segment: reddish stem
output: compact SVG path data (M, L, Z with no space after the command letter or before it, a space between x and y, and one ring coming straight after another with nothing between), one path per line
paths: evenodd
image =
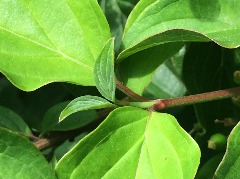
M240 87L236 87L238 88L233 88L229 89L221 90L210 92L199 94L181 97L172 99L156 100L155 109L155 110L159 110L172 107L184 105L188 105L193 104L206 102L216 100L228 98L238 95L240 95Z

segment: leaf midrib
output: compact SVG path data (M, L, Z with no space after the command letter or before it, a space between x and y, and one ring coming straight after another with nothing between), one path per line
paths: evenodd
M35 44L44 48L57 54L62 57L71 61L87 69L92 71L93 69L92 67L79 61L72 57L71 57L58 49L56 49L56 50L50 47L30 38L18 33L8 29L2 26L0 26L0 30L1 29L18 37L21 39L23 39Z

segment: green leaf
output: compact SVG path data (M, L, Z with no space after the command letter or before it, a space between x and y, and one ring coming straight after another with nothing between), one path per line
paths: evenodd
M185 52L185 48L184 46L178 53L167 60L157 69L153 77L151 82L147 87L144 92L144 96L145 96L149 99L163 99L174 98L182 96L186 93L186 88L182 81L182 69L183 57Z
M176 178L193 179L199 164L200 155L200 151L197 145L194 141L179 125L174 117L169 114L150 112L138 108L130 107L124 107L114 110L100 126L77 144L74 148L61 159L56 168L57 175L60 179L69 178L112 178L157 178Z
M230 48L234 48L240 46L240 22L238 18L240 15L240 2L233 0L224 1L212 0L211 1L205 0L197 1L181 0L141 0L135 7L131 13L126 24L123 37L123 51L118 58L121 59L126 57L138 51L157 45L169 42L184 41L207 41L211 40L222 46Z
M14 133L4 129L0 129L0 164L1 168L0 173L0 178L13 179L21 179L19 178L26 179L34 178L45 179L56 179L54 173L51 169L49 165L44 157L36 147L30 141L25 138Z
M97 88L102 95L102 96L111 101L114 101L115 99L115 92L116 86L115 82L114 65L114 37L107 42L101 52L96 61L94 69L94 78L96 85Z
M98 115L96 111L94 110L92 110L82 111L69 116L63 121L59 122L59 117L61 113L67 105L70 102L63 102L54 106L48 110L44 116L42 126L43 131L45 132L50 130L63 131L71 130L79 128L84 126L92 122L93 121L98 118Z
M203 165L198 171L196 175L195 179L212 179L216 169L217 169L217 168L223 157L223 154L221 153L216 155L210 159L205 163Z
M31 131L28 126L25 122L18 114L11 110L7 108L0 106L0 126L7 128L13 131L21 133L27 135L31 135Z
M61 113L59 119L60 117L60 121L64 119L70 115L77 112L86 110L95 109L109 108L116 107L115 105L104 99L96 96L92 96L86 95L87 96L82 96L77 98L70 102L67 106Z
M142 95L144 90L146 87L151 81L155 71L165 60L178 52L183 45L182 43L170 43L159 46L153 47L132 55L120 64L120 72L121 80L125 85L136 93L140 95Z
M222 178L226 179L230 179L239 178L239 172L240 162L239 158L240 154L240 147L239 149L240 141L240 123L238 123L234 128L230 134L228 140L227 149L222 161L218 167L216 172L214 176L215 179L222 179Z
M26 0L12 0L10 1L0 0L1 7L0 8L0 59L0 71L5 74L10 81L19 88L23 90L30 91L52 82L57 82L61 81L84 85L94 85L93 73L93 69L95 61L106 41L111 37L109 28L106 20L96 0L87 1L83 0L76 1L72 0L65 1L63 0L56 1L52 0L36 0L32 1Z

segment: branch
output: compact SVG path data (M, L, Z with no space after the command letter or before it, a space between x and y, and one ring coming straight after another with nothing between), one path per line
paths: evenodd
M73 139L74 138L80 134L85 131L91 131L95 129L106 117L113 109L108 108L106 109L105 109L98 111L99 118L91 123L81 128L74 130L59 132L55 132L48 138L41 138L35 141L34 144L40 151L42 151L49 148L60 145L64 142L69 139Z
M168 99L160 100L162 99L156 100L154 101L156 101L155 106L155 110L160 110L172 107L180 106L184 105L188 105L206 102L217 100L224 99L240 95L240 87L236 87L236 88L221 90L210 92L199 94L187 96L172 99Z

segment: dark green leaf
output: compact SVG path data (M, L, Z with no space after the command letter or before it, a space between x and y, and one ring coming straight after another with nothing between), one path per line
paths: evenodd
M8 131L4 129L0 129L0 164L1 168L0 173L0 178L13 179L30 179L34 178L43 179L56 179L54 173L51 169L49 165L44 157L40 152L30 141L25 138L15 134L15 133Z
M96 85L97 88L102 95L107 99L111 101L115 101L115 92L116 86L115 82L114 65L114 39L112 38L107 42L101 52L96 61L94 69L94 78Z
M62 131L71 130L82 127L88 124L99 117L96 111L94 110L82 111L69 116L63 121L59 122L59 117L61 113L67 105L70 102L64 102L59 104L58 104L49 109L44 116L43 124L42 129L45 132L51 130Z
M182 81L182 71L181 73L182 68L184 49L184 47L178 54L167 60L166 60L164 64L160 65L160 66L157 70L151 82L146 89L144 95L145 95L149 98L157 99L161 99L174 98L183 96L186 92L186 88Z
M236 63L234 57L233 50L225 49L220 47L213 43L192 43L188 48L184 59L183 68L183 78L186 86L190 94L194 94L207 92L234 87L233 74ZM234 114L237 109L232 103L231 100L219 100L221 101L207 102L209 103L199 104L195 105L196 112L198 120L205 129L209 132L214 133L219 131L223 128L213 122L217 119L222 120L225 118L234 117Z
M177 53L183 45L182 43L170 43L164 45L158 46L148 49L145 50L138 53L134 54L121 63L120 66L119 72L121 77L121 81L123 81L126 86L135 92L140 95L142 95L144 90L146 87L151 81L154 74L154 73L159 66L161 64L168 58ZM164 77L165 78L167 76L163 76L162 78Z
M240 154L240 147L239 149L240 141L240 123L238 123L234 128L230 134L228 139L227 150L222 161L219 166L214 176L215 179L232 179L239 178L240 176L239 170L240 166L240 162L239 158Z
M70 115L77 112L87 110L93 109L97 109L108 108L115 107L115 105L104 99L96 96L92 96L86 95L87 96L82 96L77 98L70 102L67 106L61 113L59 119L60 117L60 121L64 119Z
M24 134L28 136L29 135L31 135L31 131L28 126L25 122L18 114L11 110L7 108L0 106L0 126L10 129L10 130Z
M168 114L149 112L138 108L130 107L123 107L113 111L107 118L97 129L82 140L66 155L59 162L56 169L57 174L60 179L75 178L90 178L94 179L101 178L148 178L155 179L164 178L193 179L199 164L200 154L199 148L195 142L179 125L174 117Z
M207 162L203 164L203 165L199 170L196 175L195 179L212 179L216 169L217 169L217 168L223 157L223 154L217 154L217 155L208 160Z

